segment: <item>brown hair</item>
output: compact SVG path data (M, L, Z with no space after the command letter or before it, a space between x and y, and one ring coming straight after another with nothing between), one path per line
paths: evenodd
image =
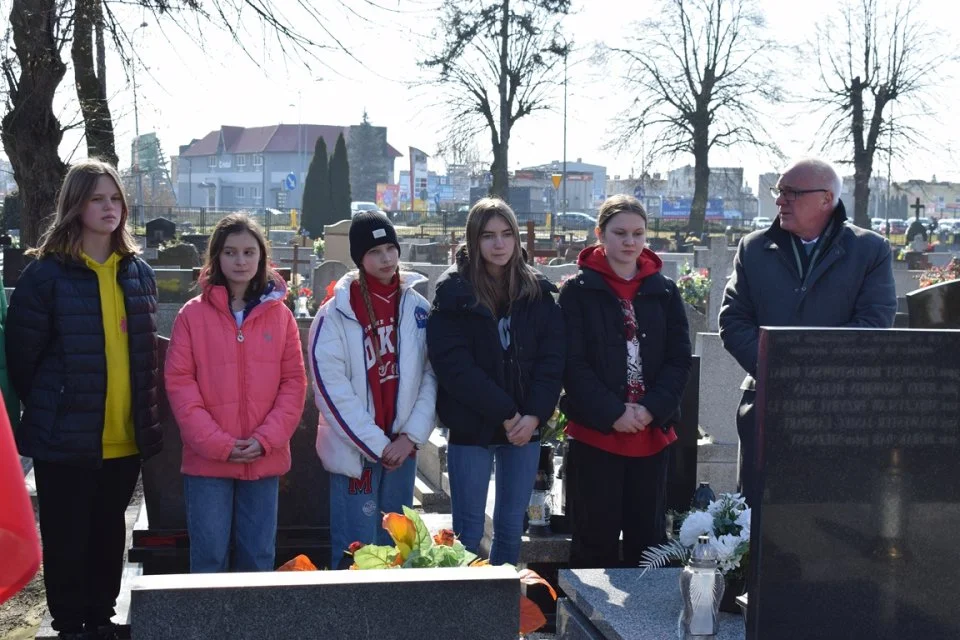
M540 297L541 291L536 272L523 260L518 223L514 212L503 200L496 198L483 198L473 205L468 214L466 224L466 234L467 262L459 267L460 274L472 284L478 304L485 305L495 317L499 307L505 304L509 306L521 299L535 300ZM503 278L498 280L489 275L481 257L480 246L481 236L487 224L495 216L500 216L509 226L514 236L514 250L509 261L505 267Z
M26 252L41 258L51 255L81 259L83 231L82 214L96 188L100 177L109 176L115 184L121 196L121 211L119 224L111 235L111 250L125 257L140 253L139 246L127 227L129 209L120 178L115 168L102 160L92 158L72 164L68 171L59 192L53 220L39 240L37 247Z
M266 287L268 280L275 278L276 274L269 264L269 253L264 234L260 226L245 213L234 213L226 216L218 222L208 243L204 266L202 270L206 277L206 284L213 286L227 286L227 281L221 270L219 259L224 247L227 237L232 234L246 232L252 235L258 244L260 253L257 271L248 286L244 299L251 300L261 295Z
M602 204L599 210L597 224L602 234L610 220L619 213L628 212L639 214L647 223L647 214L643 206L639 200L632 196L624 194L619 194L608 197Z
M366 281L366 273L362 266L358 264L359 276L359 286L368 317L369 325L374 350L378 366L382 366L382 360L379 334L376 328L376 317L374 308L370 297L368 285ZM399 261L395 273L399 276L400 270Z

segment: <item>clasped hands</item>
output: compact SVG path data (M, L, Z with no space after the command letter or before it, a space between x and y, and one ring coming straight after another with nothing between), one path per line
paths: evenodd
M507 435L507 440L515 446L522 446L528 444L533 433L539 425L539 418L531 415L522 415L518 411L514 416L506 420L502 423Z
M383 450L381 454L381 463L388 472L399 468L409 457L415 446L406 434L400 434L397 438L389 443Z
M653 421L653 415L642 405L631 403L626 403L624 413L616 421L613 425L613 429L618 432L625 433L638 433L646 429Z
M255 438L249 438L247 439L237 439L231 452L228 458L228 462L241 463L249 463L254 461L265 453L262 446Z

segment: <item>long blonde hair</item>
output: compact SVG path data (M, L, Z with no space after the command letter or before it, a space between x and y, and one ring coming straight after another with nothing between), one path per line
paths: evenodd
M115 168L102 160L92 158L73 164L69 169L59 192L54 219L41 237L36 248L29 250L25 253L41 258L51 255L81 259L83 231L82 214L96 188L100 177L109 176L114 182L121 196L121 214L118 226L111 235L111 250L123 256L135 255L140 252L139 247L126 225L129 211L127 200L122 188L122 182Z
M494 316L498 316L498 309L505 305L509 309L516 302L522 299L535 300L540 298L541 291L536 272L523 260L518 223L514 212L506 202L497 198L483 198L473 205L468 214L466 224L466 237L467 261L459 267L460 274L472 284L478 304L486 306ZM502 278L496 279L488 273L480 252L480 240L485 227L494 216L500 216L510 227L514 240L514 250L504 270Z

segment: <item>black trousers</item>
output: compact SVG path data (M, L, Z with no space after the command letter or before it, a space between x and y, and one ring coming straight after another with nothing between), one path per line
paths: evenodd
M94 625L107 624L115 613L114 606L120 590L125 548L125 512L133 493L140 470L139 456L123 458L104 460L101 468L94 469L38 460L34 462L43 555L44 579L48 607L53 620L53 628L58 631L79 631L84 623Z
M757 431L755 407L756 392L752 390L744 390L738 410L736 421L740 445L739 474L739 491L746 498L748 506L757 508L760 495L760 483L759 472L756 466L757 444Z
M643 549L664 542L666 486L669 447L650 457L628 457L610 453L572 439L569 446L565 480L567 487L567 506L572 529L570 568L638 567ZM622 561L620 557L620 536L623 532Z

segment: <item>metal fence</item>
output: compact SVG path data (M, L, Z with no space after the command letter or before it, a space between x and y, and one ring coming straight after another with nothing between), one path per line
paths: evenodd
M131 225L139 235L145 233L146 223L158 218L163 218L176 224L178 232L182 234L210 234L219 220L232 213L245 213L250 216L268 232L272 229L291 229L294 216L299 223L299 209L257 209L234 207L219 207L215 208L197 207L182 207L147 205L138 205L131 208L130 217Z

